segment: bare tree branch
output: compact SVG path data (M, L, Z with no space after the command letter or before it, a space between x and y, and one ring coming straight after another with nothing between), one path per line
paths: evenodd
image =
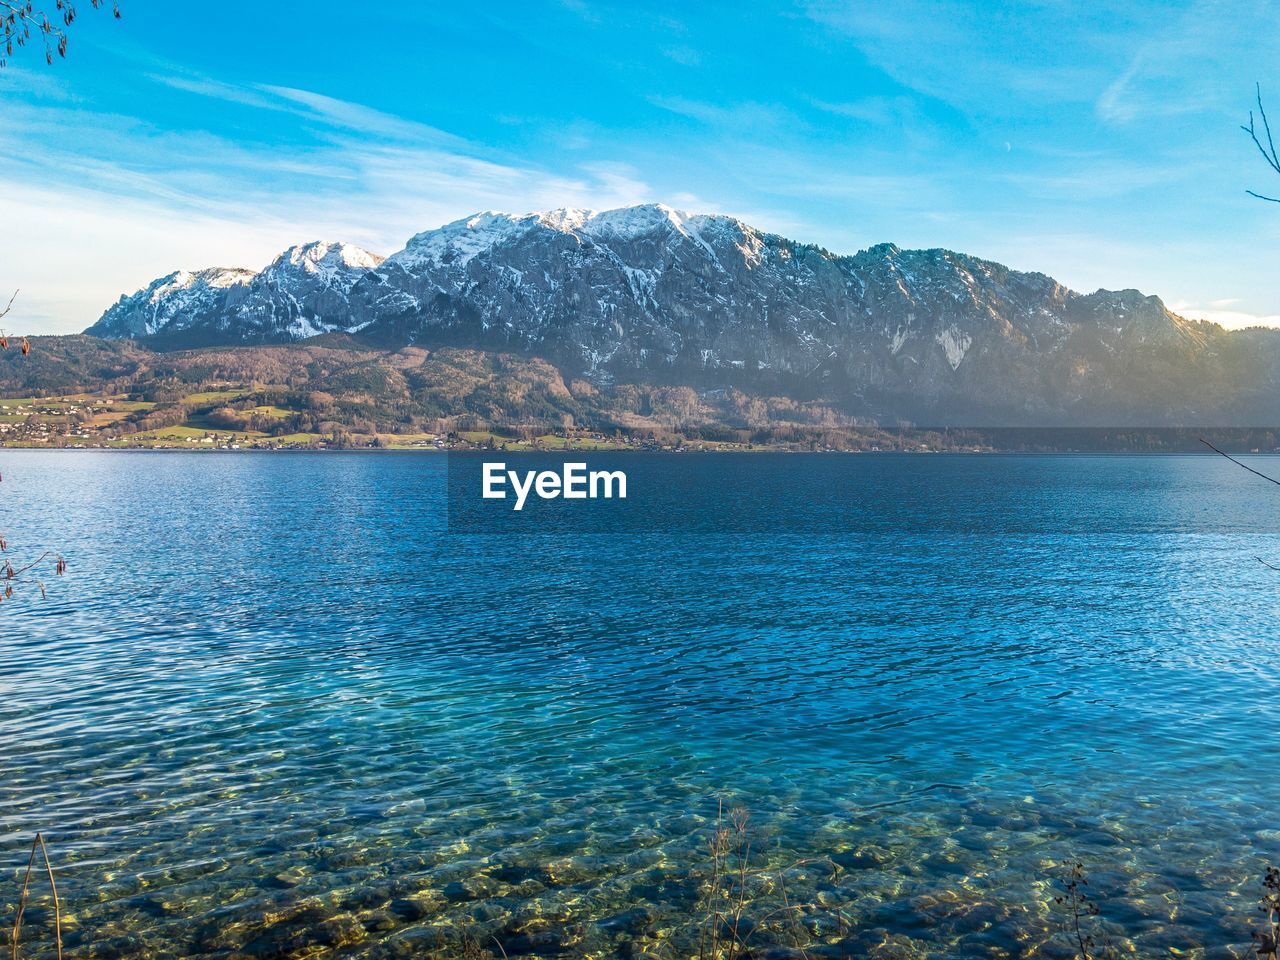
M52 64L55 51L59 57L65 57L68 43L66 31L74 22L77 16L76 4L70 0L54 0L55 11L52 18L42 10L36 10L31 0L0 0L0 68L4 67L16 48L26 46L33 36L43 39L46 63ZM94 9L103 7L107 0L88 0ZM116 20L121 17L118 4L113 1L111 9Z
M1248 125L1240 127L1249 137L1268 165L1275 173L1280 174L1280 160L1261 95L1260 83L1256 88L1256 100L1258 115L1263 125L1259 131L1252 109L1250 112ZM1261 200L1280 203L1280 198L1263 195L1248 189L1247 194Z
M1200 441L1212 450L1239 466L1256 475L1275 484L1280 485L1280 481L1249 466L1238 459L1226 453L1201 436ZM1256 560L1264 566L1274 571L1280 572L1280 568L1259 557L1254 556Z
M8 314L19 291L15 290L4 310L0 312L0 319ZM7 350L9 346L9 337L0 329L0 350ZM20 348L23 355L29 354L30 350L30 344L26 337L21 337Z
M1267 475L1249 466L1238 459L1226 453L1208 441L1208 440L1200 436L1199 441L1215 452L1252 473L1274 484L1280 485L1280 480Z
M1248 126L1241 128L1250 135L1251 139L1268 164L1278 173L1280 173L1280 163L1269 124L1261 98L1259 85L1257 95L1258 110L1263 124L1263 134L1267 141L1264 146L1258 134L1254 117L1251 110Z
M33 560L21 565L15 565L10 559L8 553L9 545L3 533L0 531L0 602L14 598L15 587L32 586L38 589L42 598L47 595L44 583L37 575L33 574L39 567L51 565L55 574L60 577L66 573L67 564L64 558L55 551L46 550ZM26 355L31 348L25 337L21 341L22 354ZM0 348L7 349L9 340L0 332Z

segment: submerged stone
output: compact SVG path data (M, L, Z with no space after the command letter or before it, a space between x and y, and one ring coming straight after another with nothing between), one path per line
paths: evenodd
M852 849L840 851L829 855L829 859L839 867L848 870L863 870L880 868L892 862L893 858L892 852L882 847L868 845Z
M655 920L655 913L650 907L642 906L630 909L600 921L596 924L603 932L611 934L625 933L633 936L646 931L652 926Z

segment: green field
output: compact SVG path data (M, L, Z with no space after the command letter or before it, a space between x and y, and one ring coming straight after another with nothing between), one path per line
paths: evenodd
M243 398L247 393L242 387L234 389L218 389L201 391L189 394L184 398L184 402L192 404L203 405L233 402Z

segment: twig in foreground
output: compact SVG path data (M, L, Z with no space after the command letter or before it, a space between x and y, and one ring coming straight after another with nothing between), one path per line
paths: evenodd
M18 960L19 944L22 922L28 899L30 881L35 862L37 850L42 854L53 900L55 922L54 927L56 954L57 960L63 960L60 902L50 859L42 834L38 832L33 842L20 894L12 931L11 960Z

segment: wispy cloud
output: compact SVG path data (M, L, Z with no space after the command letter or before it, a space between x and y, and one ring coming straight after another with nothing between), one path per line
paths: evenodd
M751 101L746 101L730 105L715 104L680 96L655 95L649 98L651 103L663 110L723 129L742 132L787 126L794 131L801 123L792 111L775 104Z
M1232 109L1240 94L1231 78L1240 57L1239 39L1247 36L1261 59L1273 62L1280 53L1280 38L1274 30L1263 28L1274 20L1274 7L1266 0L1239 0L1230 4L1214 0L1197 0L1181 10L1170 11L1151 24L1148 34L1114 78L1103 89L1095 104L1098 117L1111 124L1127 124L1139 119L1167 119L1205 111Z
M83 329L114 299L173 269L215 265L260 266L289 244L321 237L348 240L385 254L399 248L410 235L483 208L531 210L566 204L606 208L654 198L634 167L600 161L554 171L508 159L459 137L358 104L304 90L275 86L239 86L205 78L162 74L156 81L174 89L249 109L279 111L310 130L310 138L289 146L232 139L199 129L155 129L133 117L88 112L75 104L13 109L9 127L0 133L0 156L14 177L42 186L6 203L6 230L0 237L0 283L21 282L25 292L9 319L12 325L55 318L58 330ZM52 262L46 251L57 248L61 255ZM68 275L65 263L82 265Z
M701 64L702 56L700 51L688 45L681 44L665 47L661 50L663 56L672 61L687 67L695 67Z
M264 109L285 109L277 100L262 95L254 89L239 85L222 82L202 75L152 72L146 75L149 80L170 88L203 97Z
M1087 98L1092 62L1077 45L1103 35L1095 25L1085 30L1073 4L1052 1L1036 4L1036 16L1019 16L1018 8L995 7L970 0L908 0L892 5L832 0L812 0L805 6L809 17L845 36L865 55L904 87L971 113L988 113L1011 102L1063 102Z
M424 124L411 121L359 104L305 90L278 86L262 85L259 89L302 108L302 115L335 127L372 135L416 142L429 142L461 148L467 146L466 141Z
M871 124L883 125L900 124L918 119L920 115L919 107L913 99L906 96L901 95L892 97L882 96L871 96L848 102L832 102L819 99L811 99L810 103L819 110L838 116Z
M558 0L561 6L589 23L595 24L601 22L602 18L598 12L592 5L584 0Z

